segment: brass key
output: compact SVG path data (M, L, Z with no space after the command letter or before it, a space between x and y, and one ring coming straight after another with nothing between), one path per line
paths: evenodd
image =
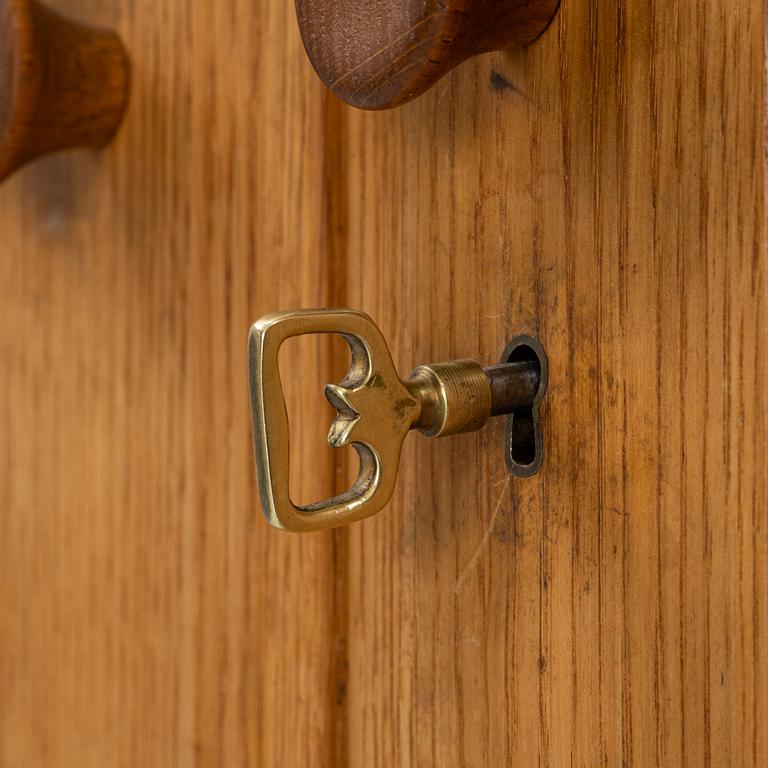
M503 363L485 368L470 359L418 366L405 382L398 376L382 333L367 314L352 310L315 309L278 312L265 316L253 325L249 339L249 366L254 440L260 495L266 519L274 526L293 531L313 531L352 523L379 512L392 497L398 470L402 443L409 431L416 428L428 437L439 437L482 429L491 416L510 415L507 437L507 464L513 474L528 477L539 469L542 456L538 406L546 387L546 357L535 339L522 337L506 349ZM294 504L289 495L289 425L278 368L278 352L283 342L291 337L320 333L340 333L352 349L352 363L343 382L325 385L326 398L338 412L327 438L332 447L354 446L359 456L361 468L351 490L332 498L301 506Z

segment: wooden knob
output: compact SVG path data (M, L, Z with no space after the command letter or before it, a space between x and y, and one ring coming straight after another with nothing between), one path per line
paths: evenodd
M335 95L352 106L368 109L385 109L399 105L423 93L452 68L472 56L489 51L529 45L542 33L555 13L559 0L296 0L297 15L306 50L319 76Z
M111 139L120 123L127 100L129 77L129 64L120 40L112 33L83 26L61 16L34 0L0 0L0 181L26 162L49 153L69 148L104 145Z

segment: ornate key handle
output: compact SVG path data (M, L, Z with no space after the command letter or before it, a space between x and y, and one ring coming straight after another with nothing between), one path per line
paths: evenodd
M318 309L280 312L266 316L253 325L249 339L249 367L254 439L260 494L265 516L272 525L293 531L309 531L335 527L360 520L381 510L391 498L396 481L402 443L409 431L415 428L431 438L481 429L491 416L509 414L507 463L512 473L526 477L538 471L542 457L538 405L546 388L546 357L536 341L524 336L507 348L502 364L484 369L473 361L465 360L418 367L407 381L400 380L383 336L371 318L359 311ZM287 338L316 333L341 333L352 350L352 364L343 382L326 385L325 395L338 412L327 439L333 447L354 446L360 458L360 471L351 489L341 495L306 506L295 505L289 496L289 424L278 367L279 348Z

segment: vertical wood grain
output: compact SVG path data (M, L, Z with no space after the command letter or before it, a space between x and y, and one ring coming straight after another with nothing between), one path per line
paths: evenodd
M290 3L60 0L51 7L119 30L133 59L133 93L127 120L113 147L102 153L72 153L30 167L0 189L0 766L507 766L761 766L768 762L766 634L766 384L763 3L564 0L552 28L529 50L488 55L462 66L425 97L392 113L354 113L324 94L305 58ZM245 338L251 321L273 309L322 305L360 306L378 319L403 374L416 364L461 356L496 362L507 339L520 332L539 335L550 355L551 387L544 406L546 460L542 473L527 482L507 477L502 454L503 425L442 441L408 438L395 501L376 518L337 532L294 537L267 529L258 510L247 413ZM350 469L343 453L318 449L329 420L317 386L345 357L326 339L287 350L289 408L306 435L295 447L297 493L316 498L341 487Z
M0 343L0 765L18 768L54 766L332 765L335 690L333 654L334 554L331 536L277 537L260 519L250 440L245 345L249 323L276 307L326 304L331 292L325 200L325 95L307 64L290 6L278 3L94 2L61 0L57 10L120 30L133 62L133 90L128 118L113 147L101 154L75 153L36 164L0 188L0 285L3 320ZM310 496L328 495L334 484L331 458L315 455L327 412L306 402L307 445L297 456L301 490ZM323 367L329 351L316 343L310 359L287 359L307 375Z
M415 363L469 356L492 363L509 337L523 332L537 334L550 354L551 382L544 409L546 464L538 478L512 481L504 471L501 425L435 445L414 439L405 449L397 499L383 515L350 530L349 721L351 765L518 765L757 766L766 763L766 408L762 3L563 3L554 25L525 52L494 54L464 66L422 100L387 115L350 113L348 304L364 308L380 321L404 372Z

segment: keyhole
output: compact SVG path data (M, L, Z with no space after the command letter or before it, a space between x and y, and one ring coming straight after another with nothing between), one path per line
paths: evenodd
M540 402L546 390L548 373L547 358L542 346L533 336L519 336L509 342L502 358L501 363L528 362L535 364L539 374L539 386L532 403L521 408L508 415L508 420L505 449L507 468L512 475L520 477L529 477L537 473L543 461L543 450L540 417Z

